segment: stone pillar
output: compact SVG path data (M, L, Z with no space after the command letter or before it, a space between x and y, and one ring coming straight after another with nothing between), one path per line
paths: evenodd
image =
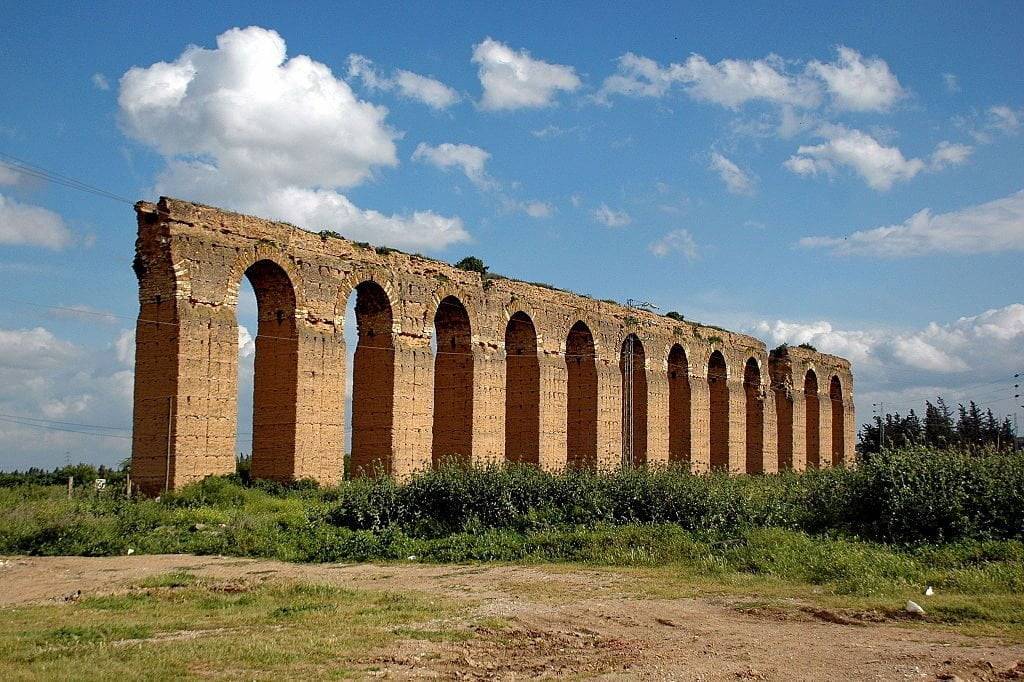
M828 394L828 387L826 384L824 392L819 392L818 398L819 406L819 460L821 468L829 467L833 465L832 449L832 404Z
M298 333L298 384L296 394L295 458L292 476L297 479L313 479L324 485L335 485L342 479L345 447L344 425L346 348L343 334L335 332L333 326L316 325L300 319Z
M617 357L612 361L598 356L597 361L598 397L597 453L597 469L602 470L614 470L621 468L622 452L622 422L621 373Z
M648 361L647 378L648 397L647 402L647 448L646 459L647 463L657 465L667 465L669 458L669 389L668 374L664 363L649 357Z
M805 471L807 463L806 434L806 403L803 391L794 389L792 396L792 415L793 425L792 434L793 446L792 469L796 471Z
M397 480L406 480L414 473L431 469L432 462L433 373L434 361L428 337L397 335L394 340L395 352L394 402L392 474Z
M856 422L854 401L848 398L843 400L844 408L844 462L846 466L854 466L856 463Z
M539 467L547 471L559 471L565 468L567 461L567 378L566 361L561 353L541 351L539 357L540 381L540 395L539 418L540 422Z
M472 460L473 464L496 464L504 461L505 411L505 352L489 345L474 344L473 352L474 358L473 368L474 374Z
M173 291L155 295L141 306L137 327L133 428L132 475L140 490L147 494L156 494L213 475L234 473L235 467L236 397L237 373L237 328L231 311L174 300Z
M742 374L738 376L731 376L727 381L729 409L729 432L728 445L729 464L728 469L730 473L743 473L746 469L746 396L743 384Z
M710 398L709 389L706 377L690 374L691 402L691 471L698 473L710 471Z
M775 392L768 387L765 391L763 417L763 462L762 466L765 473L776 473L778 469L778 436Z

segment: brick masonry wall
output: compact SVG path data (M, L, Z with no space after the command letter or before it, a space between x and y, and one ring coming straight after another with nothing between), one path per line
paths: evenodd
M748 452L747 406L760 408L761 469L807 466L804 380L810 370L817 378L820 465L853 461L854 420L850 364L844 359L800 348L770 357L763 343L752 337L511 279L487 279L429 258L358 244L335 236L164 197L157 203L136 204L139 227L135 268L139 281L132 477L149 494L233 470L237 421L237 294L242 277L250 277L259 305L254 416L253 471L274 479L311 478L330 485L343 475L345 375L355 371L353 461L363 472L380 471L401 479L432 465L435 456L454 455L475 463L536 458L542 468L556 471L581 456L590 465L609 470L621 466L623 435L622 343L633 333L643 352L635 356L634 387L646 385L646 397L634 390L635 433L646 432L644 460L655 464L683 458L697 472L711 467L712 408L721 464L736 473L756 468L757 452ZM355 295L360 328L355 367L347 367L343 328L346 303ZM726 362L722 390L708 390L708 363L716 350ZM506 360L506 339L536 351L536 362L524 363L520 349L510 365ZM744 369L751 358L758 365L758 386L744 385ZM682 366L686 379L670 384L669 372ZM507 332L527 320L533 334ZM442 354L431 351L432 336Z

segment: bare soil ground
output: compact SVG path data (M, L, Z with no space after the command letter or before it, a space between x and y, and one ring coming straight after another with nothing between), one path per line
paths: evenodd
M297 580L360 589L427 593L455 600L466 606L455 618L435 626L469 629L471 636L454 640L406 639L397 647L360 662L367 677L458 679L530 679L566 676L611 679L719 680L928 679L1024 679L1024 645L995 638L966 636L952 628L908 621L897 615L828 610L794 599L782 604L681 590L678 597L658 590L637 589L638 581L650 579L635 571L557 566L492 566L291 564L265 560L169 555L98 558L66 557L39 558L11 557L0 562L0 608L115 592L147 578L182 569L213 580Z

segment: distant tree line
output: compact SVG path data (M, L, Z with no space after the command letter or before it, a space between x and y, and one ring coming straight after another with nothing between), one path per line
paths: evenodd
M880 415L875 415L872 422L862 425L858 438L858 450L863 456L879 452L883 447L882 436L884 432L884 449L923 445L942 448L948 447L1012 449L1017 445L1012 420L1007 416L1000 422L990 409L982 411L974 401L969 401L967 405L959 404L955 413L942 398L938 397L934 403L926 401L923 419L912 408L906 416L899 413Z

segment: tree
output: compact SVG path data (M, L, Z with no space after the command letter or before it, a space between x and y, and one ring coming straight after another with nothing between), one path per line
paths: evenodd
M956 438L951 410L942 398L938 397L935 404L927 400L924 423L924 441L927 445L941 447L953 444Z
M454 265L455 267L467 271L475 272L479 273L482 277L486 276L488 272L488 268L481 259L474 256L467 256Z

